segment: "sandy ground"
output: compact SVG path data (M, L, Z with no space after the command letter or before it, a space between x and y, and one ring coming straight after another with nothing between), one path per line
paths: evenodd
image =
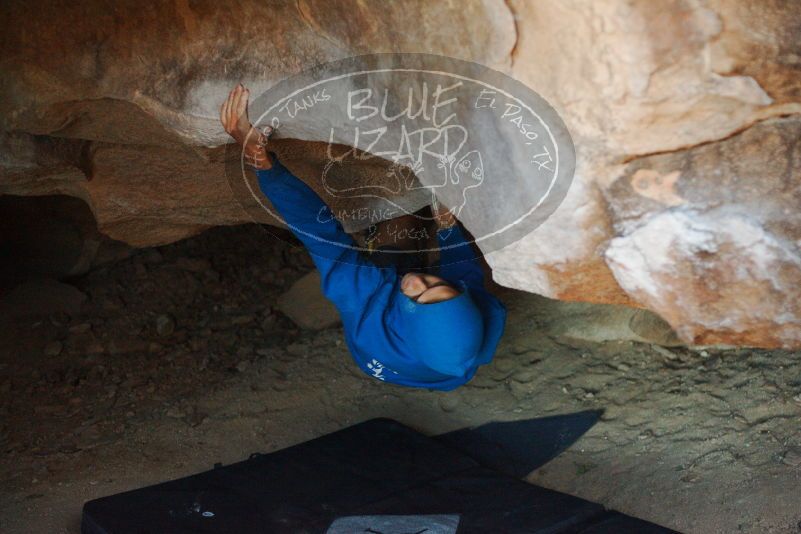
M532 482L602 503L618 510L686 532L798 532L801 527L801 354L782 351L666 348L628 341L588 342L565 336L559 324L579 307L509 290L498 292L510 311L507 332L493 364L481 368L469 385L449 393L393 387L362 374L350 360L339 327L317 332L301 331L270 308L278 295L311 268L307 254L250 226L216 229L181 243L145 251L71 282L89 297L80 309L5 323L0 344L0 394L2 401L0 531L7 533L78 532L81 507L86 500L210 469L215 462L232 463L253 453L279 449L372 417L390 417L431 435L485 422L573 413L590 409L604 409L602 419L567 451L529 476ZM583 321L604 320L608 308L580 306Z

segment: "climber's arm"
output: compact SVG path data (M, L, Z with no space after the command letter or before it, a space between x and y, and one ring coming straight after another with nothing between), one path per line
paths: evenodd
M358 253L355 242L344 230L329 208L312 189L283 166L271 152L272 167L268 169L255 169L261 191L266 195L295 236L305 245L320 273L322 290L326 297L334 303L341 313L360 309L383 282L388 273L367 261Z
M341 313L359 310L392 273L388 270L379 269L360 256L351 237L346 233L325 204L314 191L285 168L272 152L267 152L267 142L273 130L266 126L263 132L257 132L248 119L248 107L249 91L240 82L230 93L220 109L220 119L224 129L242 146L244 158L257 174L260 187L293 233L302 241L310 253L321 275L321 285L324 295L335 304Z

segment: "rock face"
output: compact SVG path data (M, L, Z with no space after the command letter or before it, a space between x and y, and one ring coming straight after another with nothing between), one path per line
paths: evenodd
M713 343L790 345L799 343L801 268L801 182L799 173L801 119L777 119L756 124L744 132L723 141L683 151L641 158L626 167L625 171L605 192L618 229L605 252L605 259L623 289L641 303L656 311L677 328L680 337L709 345ZM709 177L715 177L715 186L710 188Z
M233 84L241 80L255 93L315 63L373 52L426 52L468 59L514 76L550 101L570 128L578 154L576 177L565 201L551 218L519 242L487 255L496 282L557 299L644 306L660 314L686 342L801 347L801 64L800 3L744 0L584 1L473 0L455 3L414 1L380 2L301 0L294 2L241 2L236 9L179 1L146 7L119 5L111 12L104 3L9 5L0 9L2 65L0 193L11 195L70 195L86 202L105 236L139 247L173 242L215 225L237 224L251 219L235 201L224 175L226 134L220 129L217 110ZM289 140L275 148L301 178L312 180L322 159L312 134L305 142ZM353 169L368 177L375 169Z

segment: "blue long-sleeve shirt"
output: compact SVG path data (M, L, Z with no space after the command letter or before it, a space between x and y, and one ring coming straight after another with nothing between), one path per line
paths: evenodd
M357 365L367 374L377 379L407 386L451 390L469 381L479 366L490 362L505 327L506 309L500 301L484 289L483 273L472 250L458 226L436 233L440 247L439 275L463 290L459 296L438 303L418 304L401 293L399 277L394 267L377 267L360 253L354 240L343 229L328 207L316 193L281 164L272 152L274 164L269 170L256 170L260 188L297 238L305 245L321 275L321 287L325 297L333 302L341 316L347 345Z

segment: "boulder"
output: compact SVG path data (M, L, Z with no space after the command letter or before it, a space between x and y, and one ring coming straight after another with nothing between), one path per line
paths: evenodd
M234 14L214 4L118 5L111 11L104 2L13 4L0 11L4 32L0 84L0 195L67 195L79 198L90 208L101 234L137 247L166 244L216 225L236 224L254 219L236 200L225 177L227 136L218 122L219 105L236 82L243 81L255 94L311 65L360 54L380 52L425 52L467 59L511 75L544 96L569 126L577 152L576 176L564 202L548 220L520 240L500 250L485 251L497 283L557 299L648 308L666 320L685 343L801 347L801 211L801 143L801 77L799 73L801 3L740 0L666 1L632 0L566 1L363 2L355 0L302 0L284 3L242 2ZM326 132L309 130L274 145L283 162L318 191ZM356 183L369 183L386 170L377 162L346 168ZM332 200L334 209L359 206L359 200ZM477 226L469 217L462 220L468 230ZM60 20L59 32L52 32L52 20Z
M656 314L648 310L619 305L601 305L576 302L566 302L542 299L535 304L543 325L549 334L568 337L573 339L594 342L621 341L633 341L663 346L679 346L683 344L669 324Z

